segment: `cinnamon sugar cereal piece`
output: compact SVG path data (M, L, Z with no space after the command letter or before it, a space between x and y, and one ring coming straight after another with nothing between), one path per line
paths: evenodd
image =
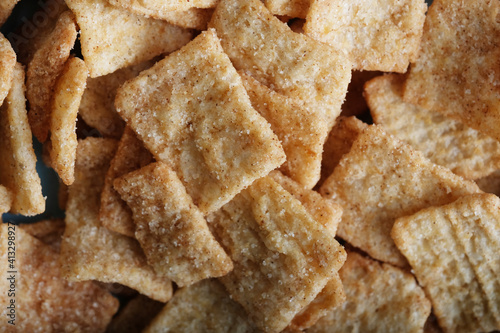
M63 219L48 219L33 223L29 223L20 225L19 227L32 236L40 240L44 243L51 246L56 252L59 252L61 243L65 228L65 224Z
M234 199L208 218L209 226L233 261L234 265L233 271L219 279L225 286L233 299L240 303L248 313L251 320L261 329L268 332L279 332L289 325L296 315L305 307L312 302L342 265L345 259L345 251L326 228L314 220L301 203L268 176L255 181L251 186L237 195Z
M312 0L265 0L264 2L265 6L269 9L269 11L275 15L280 15L292 17L305 19L309 10L310 5Z
M117 142L111 139L95 138L90 137L84 140L79 141L75 167L75 181L70 187L65 219L66 227L61 246L61 254L60 263L63 276L71 281L97 280L104 282L116 282L132 288L153 299L164 302L171 298L172 292L172 286L170 280L157 276L147 262L138 242L125 236L110 231L100 225L99 218L100 194L104 184L104 178L111 159L114 154Z
M313 301L300 311L294 318L288 327L289 330L300 332L311 327L321 318L325 316L330 312L343 304L346 298L343 288L342 282L338 273L335 273L333 277L326 285Z
M70 58L67 62L60 76L55 85L52 106L50 132L51 130L51 146L50 155L51 165L58 174L64 184L69 185L73 183L75 177L74 172L77 144L76 123L78 110L83 93L85 89L88 75L88 71L83 60L76 58Z
M54 28L45 38L43 42L39 44L39 48L35 51L33 57L27 67L26 80L26 96L29 102L30 107L28 115L31 128L36 138L42 143L46 141L49 133L51 117L51 100L57 79L64 69L65 64L69 57L71 49L73 49L77 35L76 25L73 14L69 11L65 11L60 15Z
M246 72L263 84L283 95L296 99L306 107L319 110L323 113L326 124L331 127L339 113L351 75L351 64L342 53L324 44L315 41L303 35L292 32L289 27L271 14L259 0L221 0L214 13L209 26L215 28L225 51L228 55L236 68Z
M125 127L123 119L117 113L114 104L117 89L128 80L134 78L142 71L152 66L154 61L147 61L140 64L120 69L110 74L94 78L88 78L87 83L87 87L83 95L79 110L80 117L90 126L98 130L101 135L108 137L119 139L122 135Z
M0 108L0 162L0 183L10 190L13 196L11 209L11 213L29 216L35 215L44 212L45 206L45 200L42 194L41 182L36 170L36 158L32 144L32 134L29 126L26 108L24 78L24 69L21 64L17 64L14 70L12 84L10 91L3 104Z
M0 185L0 215L9 211L11 207L13 199L13 195L12 195L11 191L4 186Z
M382 126L388 132L408 143L414 148L422 152L428 158L435 163L447 167L457 174L469 179L474 179L486 176L496 170L500 168L500 142L453 119L448 118L441 113L435 112L404 102L402 98L402 87L405 77L392 74L378 77L368 82L365 88L365 92L374 122Z
M154 160L151 154L137 137L131 128L126 127L118 146L116 153L111 161L109 169L106 174L104 187L101 196L101 204L99 214L99 218L103 226L110 230L130 237L134 237L136 228L132 218L132 213L130 209L113 187L113 182L115 179L149 164Z
M66 0L67 5L75 14L77 22L81 30L80 38L84 59L89 69L90 77L94 78L114 72L118 69L143 62L161 54L171 52L179 48L188 42L192 36L191 32L182 28L174 26L164 21L157 20L140 15L133 14L122 8L112 6L105 0Z
M68 282L62 276L58 261L59 254L50 247L27 233L22 227L0 223L0 270L4 273L0 283L0 287L5 291L0 294L0 313L3 319L0 323L0 332L105 332L107 326L119 305L118 300L105 290L99 287L92 282ZM9 265L7 255L9 238L15 245L16 252L13 270ZM14 320L15 326L8 324L9 304L14 298L16 310ZM14 297L8 297L10 282L14 282Z
M286 155L286 162L279 168L283 173L307 188L312 188L319 180L323 147L329 129L324 120L322 112L317 109L303 107L292 99L273 91L246 74L240 73L253 107L271 124L271 128L280 140Z
M160 311L164 308L165 304L151 299L143 295L137 295L124 306L112 320L107 328L106 333L140 332L157 316Z
M194 202L204 214L215 211L256 179L265 175L283 163L285 159L285 155L277 137L272 131L269 124L253 109L240 77L225 54L213 29L209 29L201 34L178 52L173 53L120 88L117 93L116 104L117 110L153 154L157 161L164 162L174 169Z
M452 173L449 169L434 164L417 151L384 131L377 125L367 126L354 142L349 152L344 155L330 177L325 181L320 190L323 195L343 206L343 216L337 233L340 237L369 254L373 258L402 267L407 265L406 260L397 249L389 234L396 218L412 214L429 206L448 204L463 195L480 192L476 184Z
M355 69L360 70L396 72L406 72L409 62L416 58L421 39L427 6L424 0L410 0L406 1L392 0L381 1L377 0L314 0L307 15L304 30L306 34L314 39L328 44L338 49L345 50Z
M113 5L122 7L133 13L147 16L155 19L164 20L175 25L186 28L191 28L201 30L205 30L213 12L213 8L216 4L216 0L200 0L174 1L150 0L146 1L130 0L108 0Z
M342 157L344 155L350 151L353 143L357 138L358 136L368 125L360 120L353 116L349 117L340 116L337 120L335 125L331 130L325 143L323 150L321 176L321 178L317 186L321 186L328 177L330 176Z
M424 291L417 283L412 275L391 265L377 262L354 252L349 252L345 263L340 271L340 275L346 296L346 302L340 306L330 311L307 331L315 333L331 332L334 327L336 332L411 332L416 333L423 332L424 325L431 311L430 301L425 296Z
M445 332L488 332L500 329L500 261L498 255L500 244L500 198L491 194L476 194L463 197L448 205L424 209L413 215L399 218L395 223L391 234L397 246L408 260L418 280L430 298L439 324Z
M0 107L8 94L8 93L11 86L14 70L16 63L16 55L9 41L0 33ZM1 14L1 8L0 11Z
M2 0L0 3L0 26L3 25L10 15L12 11L15 6L20 0Z
M163 309L142 333L173 332L185 333L194 332L206 332L229 333L237 332L246 333L257 333L262 331L258 330L249 319L243 308L233 300L222 285L217 280L207 279L191 286L179 289Z
M326 228L331 234L335 236L338 225L340 223L342 214L342 207L333 201L323 198L318 192L308 189L282 174L278 171L272 171L269 176L297 199L298 199L312 217Z
M164 163L156 162L114 180L114 188L127 203L133 213L133 220L136 226L135 237L139 241L149 263L158 275L165 276L172 280L180 287L190 285L206 278L223 276L229 272L233 267L231 260L212 235L201 212L193 203L175 172Z
M426 17L420 51L418 58L412 66L404 88L404 100L432 111L439 111L445 115L461 121L467 125L500 140L500 46L498 42L500 35L500 26L498 22L499 2L495 0L482 0L458 1L436 0L430 7Z

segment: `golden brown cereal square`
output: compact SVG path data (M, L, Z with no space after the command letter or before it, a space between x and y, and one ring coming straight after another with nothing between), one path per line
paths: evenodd
M333 327L337 333L348 332L377 332L396 333L400 332L417 333L422 332L431 310L431 305L423 290L417 283L412 275L390 264L380 263L353 252L349 252L345 263L340 271L340 275L346 296L346 302L335 309L331 310L312 327L307 332L320 333L330 332Z
M315 220L321 224L334 236L335 236L338 225L340 223L342 214L342 207L336 203L321 196L318 192L308 189L277 171L272 171L269 176L297 199L298 199Z
M321 178L317 185L318 187L322 185L326 179L330 176L333 171L338 164L343 155L349 152L353 143L357 138L358 136L368 125L360 120L353 116L349 117L340 116L337 120L335 126L332 128L324 145L323 152L322 161Z
M428 110L403 101L402 94L404 76L393 74L378 77L368 82L365 87L366 96L374 122L380 125L389 133L408 143L415 149L420 151L428 158L435 163L446 167L467 179L476 179L487 175L500 168L500 142L478 131L471 128L456 120L449 118L438 112Z
M314 39L328 44L337 49L345 50L353 64L353 69L359 70L397 72L406 72L409 62L415 59L418 52L421 39L427 6L424 0L409 0L405 1L393 0L313 0L309 10L304 27L305 33Z
M14 70L16 63L16 55L9 41L0 33L0 106L1 106L10 89L12 82ZM0 11L1 14L1 8Z
M256 333L260 332L249 319L243 308L231 298L223 286L217 280L207 279L191 286L179 289L163 309L142 333L173 332L184 333L197 332L232 333L236 332L247 333Z
M325 44L317 42L306 36L292 32L289 27L271 14L259 0L221 0L212 17L209 27L215 28L225 51L237 69L244 71L268 87L288 97L294 98L303 103L305 107L319 110L323 113L326 124L331 127L339 113L351 75L351 65L342 52L337 51Z
M87 87L82 98L79 110L79 116L90 126L98 130L102 136L118 139L122 136L125 127L123 119L117 113L114 105L117 89L125 82L135 77L142 71L152 66L154 61L147 61L137 65L126 67L109 74L95 78L88 78L87 83Z
M0 183L9 189L13 196L13 200L11 208L11 213L21 214L29 216L42 213L45 209L45 200L42 194L41 183L36 170L36 158L32 144L32 135L29 124L26 110L24 78L24 68L18 63L14 69L12 85L8 95L0 109L0 162Z
M322 194L341 205L343 209L343 216L337 233L340 237L369 254L373 258L402 267L407 265L406 260L397 249L389 234L396 218L408 215L430 206L448 204L463 195L480 192L476 184L452 173L449 169L434 164L417 151L393 136L388 134L378 125L370 125L362 132L354 142L349 152L344 155L330 177L325 181L320 190Z
M313 188L320 176L322 151L329 129L324 120L322 112L318 109L302 107L299 103L290 98L275 92L260 83L248 75L240 72L246 89L254 108L271 124L271 128L280 140L286 155L286 162L279 168L282 172L307 188Z
M0 332L105 332L106 327L119 306L119 302L110 293L91 282L69 282L63 279L58 262L59 254L49 246L30 235L19 226L9 225L0 222L0 270L3 276L0 283L0 287L5 291L0 294L1 315L3 319L0 323ZM6 307L15 299L15 326L8 324L7 319L13 319L6 316L11 311ZM9 248L9 242L15 243L15 261L8 262L8 251L14 251ZM9 297L8 293L9 287L16 294Z
M500 35L500 26L498 22L498 15L500 4L497 0L477 0L461 1L435 0L428 10L418 59L412 65L404 89L404 100L432 111L437 111L461 121L467 125L500 140L500 46L498 42Z
M491 194L475 194L462 197L448 205L424 209L413 215L400 218L396 221L392 230L392 236L397 246L408 260L418 280L430 298L439 323L445 332L487 332L500 329L500 260L498 254L500 247L500 198Z
M135 237L139 241L149 263L158 275L165 276L172 280L180 287L189 285L210 277L219 277L228 273L233 267L231 260L211 233L201 212L193 203L185 188L174 171L165 164L160 162L156 162L118 178L114 182L114 188L128 204L133 214L133 220L136 226Z
M76 124L78 110L82 96L84 92L88 75L88 71L83 60L76 58L70 58L67 62L55 85L52 103L51 121L50 125L51 137L51 148L50 152L51 166L58 174L64 184L71 185L74 180L74 169L77 145Z
M342 265L345 259L345 251L326 228L314 220L299 201L268 176L256 181L217 212L208 217L209 226L233 261L235 269L227 275L219 279L225 286L234 300L240 303L248 313L250 318L259 328L269 332L279 332L285 328L302 309L312 302Z
M153 155L157 161L165 162L177 173L195 203L204 214L215 211L258 178L264 176L284 162L285 156L278 139L271 129L270 124L253 109L240 77L225 54L213 29L208 29L180 50L168 56L150 69L143 72L136 78L123 85L117 93L116 106L118 113L123 117Z
M110 230L133 238L135 234L135 225L132 219L132 213L130 209L113 187L113 181L117 178L142 167L152 162L153 160L152 156L135 134L130 127L126 127L120 141L115 155L111 161L110 166L105 178L105 182L101 197L101 204L99 214L99 218L103 226Z
M116 149L117 142L111 139L95 138L90 137L84 140L79 141L75 167L75 181L69 188L68 200L65 219L66 227L61 246L61 252L60 263L63 276L71 281L97 280L103 282L116 282L132 288L153 299L164 302L172 296L172 286L170 280L157 276L151 267L147 265L146 259L137 241L128 237L109 231L100 224L99 217L100 196L104 183L105 175Z
M112 6L105 0L66 0L67 5L74 13L81 32L80 38L83 57L89 69L90 77L94 78L111 73L119 69L143 62L161 54L171 52L181 47L191 39L192 33L182 28L174 26L164 21L157 20L140 15L133 14L122 8Z
M39 45L27 67L26 80L26 96L30 104L28 116L33 133L40 142L45 142L48 137L50 127L51 115L51 100L57 79L62 72L72 50L74 46L77 35L76 24L73 14L69 11L65 11L60 15L54 28L44 39Z
M142 332L143 330L152 320L164 308L165 304L151 299L143 295L137 295L124 306L113 318L111 322L106 329L106 333Z

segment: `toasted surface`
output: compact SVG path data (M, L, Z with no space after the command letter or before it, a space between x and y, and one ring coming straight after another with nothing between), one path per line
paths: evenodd
M342 265L345 259L345 251L329 232L309 214L301 203L268 176L255 181L249 188L242 192L220 210L208 218L209 226L233 261L234 270L220 279L234 299L242 305L248 313L250 318L259 328L269 332L279 332L285 328L302 309L312 302Z
M79 141L75 169L75 181L69 189L68 201L66 212L66 227L61 246L61 254L60 263L63 276L71 281L97 280L104 282L116 282L132 288L153 299L165 302L172 296L172 286L169 280L157 276L151 267L147 265L145 257L137 241L125 236L110 231L100 225L99 216L100 196L104 183L104 178L111 159L116 149L116 141L111 139L92 138Z
M408 260L420 284L424 287L432 302L434 313L445 332L487 332L500 329L500 281L498 277L500 273L500 261L498 255L500 247L500 198L491 194L476 194L463 197L448 205L425 209L411 216L404 217L397 220L392 231L395 243Z
M132 213L130 209L113 187L113 181L117 178L146 165L153 161L153 157L143 144L137 137L131 128L126 127L118 145L116 153L111 161L110 166L106 174L104 187L101 196L101 204L99 214L99 219L103 226L112 231L131 237L135 237L135 225L132 219Z
M10 15L14 7L20 0L3 0L0 4L0 26L4 23Z
M256 179L265 175L283 163L286 158L278 139L271 129L269 123L253 109L240 77L225 54L213 29L208 29L180 50L170 55L135 79L128 82L119 89L116 100L117 110L153 154L157 161L163 161L175 170L195 203L204 214L215 211Z
M305 19L307 15L310 6L311 0L265 0L264 2L267 8L275 15L281 15L291 17L303 18Z
M206 278L223 276L229 272L233 267L231 260L211 233L201 212L193 203L185 188L173 170L163 163L157 162L122 176L114 181L114 188L127 203L133 214L133 220L136 226L135 237L139 241L149 263L158 275L165 276L172 280L180 287L190 285Z
M1 106L9 91L11 86L14 70L16 63L16 55L9 41L0 33L0 106ZM2 9L0 4L0 26L1 24Z
M382 264L354 252L349 252L345 263L340 271L340 275L346 296L346 302L329 312L316 323L308 332L318 333L323 332L331 332L334 327L334 332L402 332L415 333L422 332L431 310L431 303L426 297L424 291L417 283L412 275L400 269L388 264Z
M500 142L486 135L440 113L431 111L425 109L403 101L402 96L402 87L405 77L392 74L378 77L368 82L365 89L367 99L374 122L380 125L388 132L396 136L424 154L428 158L435 163L446 167L467 179L476 179L487 175L500 168Z
M452 173L449 169L434 164L408 145L388 134L379 125L372 125L365 129L354 142L350 151L344 155L339 164L319 190L322 194L340 204L344 211L338 231L338 235L374 258L401 267L407 265L406 260L397 249L389 234L396 218L412 214L429 206L448 204L463 195L480 192L476 184Z
M112 320L107 328L106 333L141 332L163 308L165 304L151 299L143 295L137 295L124 306Z
M338 273L335 273L331 280L327 282L327 283L323 289L314 300L299 312L294 318L288 327L291 331L302 331L311 327L321 318L325 316L330 312L344 303L346 299L341 279Z
M497 41L500 37L500 27L498 23L497 14L500 8L500 3L495 0L474 0L462 2L435 0L429 9L425 23L420 52L418 58L412 66L404 91L404 100L433 111L438 111L450 117L460 120L467 125L500 140L500 73L500 46Z
M325 122L321 110L303 107L293 99L277 93L263 85L245 73L240 72L246 89L253 107L271 124L271 128L280 140L286 155L286 162L279 168L283 173L307 188L312 188L319 180L323 147L329 128Z
M0 162L0 183L6 187L12 192L13 198L11 209L12 213L25 215L29 216L41 213L45 210L45 200L42 194L41 184L40 179L36 171L36 158L32 144L32 135L28 121L26 110L24 78L24 68L18 63L14 69L12 85L8 95L0 109Z
M321 224L334 236L335 236L338 225L340 223L342 214L342 207L333 201L323 198L318 192L308 189L277 171L272 171L269 176L297 199L298 199L315 220Z
M0 227L0 255L1 261L0 268L5 274L0 285L6 291L0 295L1 314L4 319L0 324L0 331L7 332L105 332L106 327L119 306L119 302L110 293L91 282L69 282L62 278L58 262L58 253L48 246L30 235L18 226L10 227L1 222ZM8 286L4 286L7 277L12 275L15 277L15 293L16 315L15 326L7 324L7 303L11 301L7 294ZM8 266L7 256L8 240L9 231L14 231L16 252L14 268ZM17 272L7 275L12 270Z
M407 1L391 0L314 0L309 10L304 27L305 33L314 39L344 50L348 53L354 69L359 70L398 72L406 72L409 62L416 58L421 39L427 6L424 0L411 0Z
M168 22L181 27L187 28L191 28L199 30L205 30L213 12L211 8L216 6L216 0L193 0L174 1L150 0L146 1L134 0L108 0L113 5L120 6L132 12Z
M241 305L233 301L223 286L216 280L208 279L187 287L178 290L173 297L151 323L142 333L176 332L181 333L197 332L218 333L253 333L261 332L248 320L247 315Z
M74 170L76 155L77 144L76 125L77 115L81 99L85 89L88 75L88 70L83 60L76 58L70 58L67 62L62 72L55 85L52 105L50 130L51 134L51 148L50 152L51 166L58 174L64 184L71 185L74 181Z
M176 11L185 11L191 8L210 8L215 7L217 0L144 0L109 0L110 3L116 6L120 6L135 12L138 12L144 15L153 16L152 14L159 16L165 13Z
M59 252L63 234L65 229L65 224L63 219L49 219L33 223L25 224L18 226L23 229L27 233L36 238L40 240L44 243L51 246L56 252Z
M483 191L488 193L492 193L498 196L500 196L500 170L496 170L496 171L487 176L481 178L476 180L475 181L479 188Z
M117 113L114 104L117 89L125 82L137 76L143 70L147 69L153 65L153 61L146 61L146 62L120 69L112 73L95 78L88 78L87 83L87 87L83 95L79 110L80 117L90 126L96 129L105 137L109 137L119 139L122 135L125 127L123 119Z
M28 115L31 127L34 135L41 143L47 140L50 127L51 117L51 100L57 79L64 69L65 64L69 57L70 53L74 46L77 35L77 28L73 14L69 11L65 11L59 17L53 30L47 34L34 53L33 57L28 65L26 75L26 98L28 99L30 107Z
M237 69L247 72L261 83L288 97L294 98L303 103L308 108L321 110L324 115L324 121L331 127L339 113L351 75L351 64L341 52L321 43L315 41L303 35L292 32L289 27L271 14L259 0L222 0L216 8L209 26L215 28L225 51Z
M191 38L192 34L187 30L171 25L165 21L157 20L140 15L133 14L122 8L112 6L105 0L66 0L67 5L75 13L76 19L81 30L80 38L84 59L89 69L90 77L94 78L114 72L118 69L143 62L161 54L172 52L187 43Z
M13 198L11 191L4 186L0 185L0 215L9 211L12 204Z
M360 120L353 116L349 117L340 116L337 120L335 125L331 130L325 143L323 150L321 176L318 186L321 186L324 182L331 174L343 156L350 151L353 143L359 135L368 125Z

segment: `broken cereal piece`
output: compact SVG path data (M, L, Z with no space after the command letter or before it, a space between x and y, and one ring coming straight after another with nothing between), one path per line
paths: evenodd
M54 94L52 103L51 122L50 130L51 132L51 147L50 154L51 166L58 174L64 184L71 185L74 180L74 169L77 145L76 124L78 110L83 93L85 89L88 75L88 71L83 60L76 58L70 58L67 62L54 88Z
M172 25L164 21L157 20L140 15L133 14L122 8L113 6L105 0L66 0L67 5L74 13L81 31L80 37L84 59L89 69L90 77L94 78L111 73L119 69L151 59L161 54L171 52L179 48L188 42L193 34L189 31Z
M10 190L13 196L11 209L11 213L30 216L42 213L45 209L45 200L42 194L41 183L40 179L36 170L36 158L32 144L32 135L28 121L26 109L24 78L24 69L21 64L17 64L14 71L12 85L8 95L0 109L0 162L0 183Z
M488 332L500 329L500 263L498 253L500 246L500 198L491 194L475 194L462 197L448 205L424 209L413 215L400 218L396 220L391 234L397 246L408 260L418 280L430 298L439 324L445 332Z
M132 288L149 297L159 301L166 302L172 296L172 286L170 280L157 276L151 267L147 265L145 257L137 241L128 237L109 231L100 224L99 217L100 196L104 183L104 178L110 162L115 152L117 142L111 139L95 138L90 137L84 140L79 141L75 169L75 182L70 186L66 214L66 227L61 246L61 254L60 263L63 276L71 281L97 280L103 282L116 282Z
M285 328L302 309L312 302L342 265L345 259L345 251L326 228L314 220L301 203L268 176L254 182L250 187L243 191L221 209L207 218L209 226L234 262L234 270L220 279L230 293L231 297L242 305L248 313L250 318L259 328L268 332L279 332Z
M157 162L122 176L114 181L114 188L127 203L133 213L133 220L136 226L135 235L145 253L148 262L158 275L165 276L172 280L180 287L189 285L210 277L219 277L228 273L233 267L231 260L214 238L209 230L203 215L193 203L175 172L165 164Z
M120 88L117 94L116 103L117 111L134 131L157 160L168 164L177 174L195 203L205 215L218 209L256 179L264 176L284 162L285 156L278 139L271 129L269 123L253 109L240 77L225 54L213 29L203 32L187 45L177 52L173 53Z
M354 252L349 252L345 263L340 271L340 275L346 296L345 303L331 310L312 327L307 332L322 333L330 332L334 327L336 332L392 332L396 333L400 332L417 333L422 332L431 310L431 303L426 297L423 290L416 282L412 275L391 265L377 262Z
M132 218L132 213L130 209L113 187L113 182L115 179L149 164L154 160L150 153L136 136L132 129L126 127L118 146L116 153L111 161L109 170L106 175L104 187L101 196L101 204L99 214L99 218L103 226L110 230L130 237L134 237L136 228Z
M480 0L460 1L434 0L427 13L419 55L412 67L404 87L404 100L432 111L437 111L456 119L471 127L500 140L500 46L498 42L500 35L500 26L498 22L499 0Z
M328 127L332 126L340 111L351 75L351 64L342 53L324 44L315 41L304 35L292 32L289 27L271 14L259 0L221 0L216 8L209 26L215 28L225 51L237 69L246 72L260 82L279 93L298 100L305 107L318 110L323 114L324 120Z
M401 267L407 266L406 260L398 250L389 235L396 218L412 214L429 206L448 204L463 195L481 192L476 184L452 173L449 169L434 164L408 145L388 134L379 125L370 125L362 132L354 142L349 152L344 155L330 177L323 184L319 192L343 207L342 221L339 225L338 236L364 251L374 258Z

